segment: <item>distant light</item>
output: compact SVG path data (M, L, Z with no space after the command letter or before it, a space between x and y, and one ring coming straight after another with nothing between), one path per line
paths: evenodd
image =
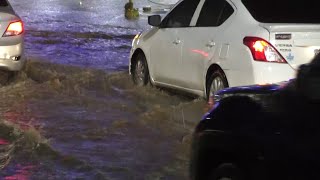
M81 0L79 3L81 6L83 4Z

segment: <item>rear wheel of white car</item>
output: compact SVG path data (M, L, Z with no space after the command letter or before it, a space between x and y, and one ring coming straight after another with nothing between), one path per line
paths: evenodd
M224 88L228 87L227 81L224 75L219 71L215 71L210 77L207 84L207 98L208 100L210 96L211 97L217 92L220 90L224 89Z
M132 78L134 83L138 86L144 86L148 84L149 82L149 72L145 56L141 53L137 55L135 60L133 61L132 72Z

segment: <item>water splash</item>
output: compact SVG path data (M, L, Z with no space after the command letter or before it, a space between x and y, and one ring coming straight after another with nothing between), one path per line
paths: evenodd
M32 177L43 178L47 175L53 178L90 177L94 176L103 178L130 179L134 178L139 179L157 176L159 172L163 176L173 176L179 179L186 177L187 160L190 135L194 125L201 117L204 111L204 101L180 95L153 87L138 87L134 86L130 77L127 72L107 72L100 70L67 65L55 64L41 60L29 59L25 71L20 73L12 83L0 89L3 101L0 107L0 113L3 120L10 124L11 129L17 140L15 146L14 157L0 174L0 176L13 176L22 170L16 164L23 164L23 167L31 165L34 169L28 169ZM171 171L167 169L175 169Z

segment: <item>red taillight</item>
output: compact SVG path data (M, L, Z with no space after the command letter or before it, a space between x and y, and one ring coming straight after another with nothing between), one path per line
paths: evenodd
M11 22L8 27L6 31L3 36L5 37L10 36L14 36L22 34L24 30L23 22L21 21L17 21L15 22Z
M271 62L282 63L287 63L286 61L281 55L270 43L265 40L261 38L255 37L245 37L243 41L244 44L249 47L250 50L253 56L253 59L257 61Z

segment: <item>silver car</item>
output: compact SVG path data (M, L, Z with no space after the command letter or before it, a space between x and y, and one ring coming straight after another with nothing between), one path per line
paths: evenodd
M22 21L19 16L15 13L13 9L7 0L0 0L0 59L0 84L6 84L12 75L16 72L22 70L25 64L24 49L24 25Z

